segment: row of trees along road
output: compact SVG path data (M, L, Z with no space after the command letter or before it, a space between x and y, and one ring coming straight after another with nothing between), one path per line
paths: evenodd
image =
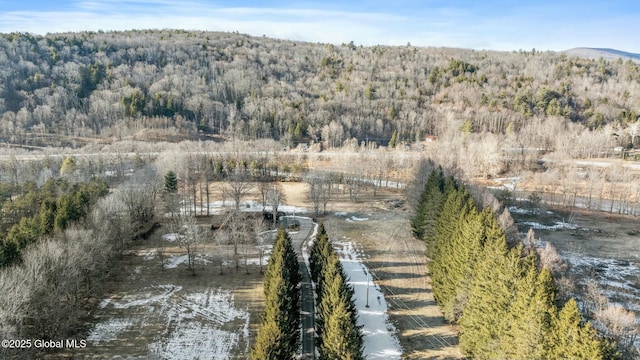
M509 247L504 233L490 209L479 210L468 190L452 177L445 177L442 171L432 171L426 182L411 223L414 235L426 242L428 261L435 299L448 320L459 325L461 351L473 359L610 359L619 357L613 342L599 336L589 323L583 321L576 302L572 298L561 304L556 296L557 292L551 272L541 264L534 249L519 244Z
M353 288L347 283L347 279L340 262L337 254L330 243L324 226L320 224L310 255L310 269L312 279L316 285L317 301L316 329L320 359L332 360L336 359L350 359L354 360L363 359L363 341L360 328L357 324L357 309L355 305Z
M278 233L264 277L265 306L261 320L261 326L257 335L255 344L251 352L251 359L258 360L268 360L293 359L298 349L300 341L299 319L300 309L300 292L299 287L301 280L301 276L298 270L298 260L290 238L282 227Z

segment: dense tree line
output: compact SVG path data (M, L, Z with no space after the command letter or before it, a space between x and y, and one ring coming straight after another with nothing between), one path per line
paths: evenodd
M4 198L8 197L1 205L2 221L0 235L0 266L6 266L20 261L22 249L57 231L63 231L72 223L84 218L98 199L108 193L108 189L104 181L96 179L89 182L72 184L61 178L56 179L50 178L40 189L32 182L17 186L12 190L12 194L5 193ZM11 186L4 184L3 188L7 189Z
M428 260L434 295L446 318L460 327L460 349L473 359L605 359L618 357L611 342L600 337L589 322L584 321L573 298L561 304L557 296L557 289L550 270L540 261L534 249L519 244L509 247L505 234L490 208L480 210L468 190L451 177L445 177L442 171L433 171L427 179L412 222L413 234L426 242Z
M301 279L298 269L298 260L290 239L285 230L281 228L278 233L264 277L265 306L261 319L261 325L257 335L255 344L251 353L251 358L257 360L265 360L292 359L298 350L300 339L299 321L300 307L300 291L299 287Z
M317 302L316 323L317 345L320 355L320 359L332 360L343 359L363 359L363 342L360 328L357 324L357 309L355 305L353 288L347 283L347 279L337 254L330 243L324 226L320 223L310 254L310 270L312 279L316 286Z
M16 33L0 35L0 133L3 138L16 143L67 143L54 135L157 139L149 129L161 130L167 139L194 136L199 131L247 139L274 138L290 144L312 140L335 148L350 139L385 144L415 143L431 133L443 140L454 140L455 131L463 126L470 142L496 147L497 151L520 148L568 151L577 156L589 156L586 147L609 152L613 145L636 146L638 131L640 66L632 61L577 58L560 53L530 51L510 53L439 48L338 46L258 38L232 33L164 31L88 32L39 36Z

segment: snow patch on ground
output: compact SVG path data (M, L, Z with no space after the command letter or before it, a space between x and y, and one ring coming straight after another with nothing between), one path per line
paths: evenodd
M161 235L163 239L170 242L174 242L185 236L175 233L168 233L168 234Z
M351 217L346 219L347 222L362 221L368 221L369 219L368 217L364 218L357 217L355 216L351 216Z
M366 359L372 359L399 360L403 354L397 337L395 327L391 324L387 313L388 307L382 291L379 286L372 281L367 267L361 262L360 257L354 248L352 242L333 242L349 282L354 287L354 295L358 312L358 325L363 325L362 329L364 345L364 355ZM367 302L367 287L369 289Z
M209 214L214 215L219 215L225 213L227 209L235 209L236 205L233 200L228 200L224 201L216 201L208 203L209 209ZM271 206L267 206L263 207L262 203L254 200L248 200L244 201L241 201L238 206L239 210L245 212L261 212L263 211L270 212L272 208ZM198 215L202 215L207 214L207 204L193 206L193 202L186 205L185 207L184 203L179 212L182 215L188 215L194 212ZM284 204L278 205L278 210L287 213L306 213L307 209L300 207L292 206ZM165 217L171 217L172 213L164 213Z
M169 256L164 260L164 269L171 269L176 268L181 265L188 263L188 256L185 254L181 255L177 255ZM195 256L195 264L207 264L211 263L211 260L205 258L199 255ZM145 256L144 260L151 260L155 258L155 254L152 256Z
M520 222L516 224L519 226L527 226L534 229L539 230L549 230L568 229L572 230L579 229L577 225L564 222L555 222L554 225L545 225L535 222Z
M564 261L570 264L573 271L583 272L594 278L600 285L603 293L611 302L611 304L618 304L629 310L636 312L636 316L640 319L640 300L637 277L640 272L640 262L593 257L571 252L562 252L560 254ZM636 346L640 348L640 340Z
M513 214L534 214L538 211L534 209L526 209L515 206L512 206L508 208L509 212Z
M257 201L251 200L241 201L239 205L239 210L246 212L263 212L263 207L262 203ZM230 200L228 201L217 201L209 203L209 208L210 212L216 213L220 213L226 208L235 208L235 202ZM283 204L278 206L278 210L287 213L305 213L308 211L304 208ZM264 207L264 211L268 212L272 212L272 207L268 205ZM203 213L206 213L206 206L202 208Z
M587 256L580 254L568 252L562 252L561 257L573 267L583 267L589 269L597 269L597 271L601 273L601 276L607 279L619 280L623 280L637 276L640 271L640 266L632 261L626 261L614 259L600 258Z
M193 293L172 299L174 304L167 312L167 328L170 334L168 338L153 343L149 345L150 352L164 359L223 359L228 358L231 351L237 344L241 336L247 341L249 333L247 328L250 314L246 311L237 309L234 305L234 297L230 291L211 290L200 293ZM242 321L242 328L234 332L221 329L228 324L237 320Z
M186 255L178 255L176 256L172 256L167 258L164 263L164 267L168 269L175 268L182 264L186 264L188 261L188 256Z
M87 337L87 340L95 343L112 341L118 338L121 333L134 325L133 321L129 319L122 319L112 318L97 324L92 328Z
M182 286L166 285L162 285L158 286L154 286L151 291L144 292L126 295L119 300L111 299L104 299L99 305L100 308L106 308L107 306L111 306L117 309L127 309L136 306L148 306L155 303L161 303L165 302L176 292L181 290Z
M241 338L247 345L248 352L250 315L248 311L236 308L232 292L212 289L202 292L181 294L182 287L173 285L162 285L149 287L124 296L120 299L106 299L99 305L103 308L109 306L119 309L141 307L135 311L143 318L160 316L165 327L148 346L149 356L165 359L227 359ZM96 324L86 339L96 342L109 342L118 339L127 330L139 324L141 320L112 318Z
M202 326L198 324L190 323L180 326L177 330L173 332L171 337L165 341L153 343L149 345L150 353L164 359L226 359L235 345L238 341L239 336L237 334L211 327Z

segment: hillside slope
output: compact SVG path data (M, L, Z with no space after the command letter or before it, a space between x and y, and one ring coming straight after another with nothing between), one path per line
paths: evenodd
M503 52L405 46L396 47L314 44L227 33L164 30L160 31L90 32L36 36L25 34L0 34L0 141L25 145L79 145L92 139L180 140L214 135L238 139L275 139L287 145L316 142L327 148L358 144L379 145L410 145L422 142L426 136L436 136L440 144L449 143L454 154L464 145L465 154L443 161L457 167L456 159L486 155L488 165L476 166L476 174L491 177L516 164L493 165L505 150L522 153L522 148L545 152L561 151L573 157L604 156L617 146L632 147L636 144L640 106L640 68L637 63L589 59L550 52Z
M613 49L605 48L587 48L582 47L570 49L564 52L565 53L570 56L574 56L591 59L597 59L601 58L612 61L616 60L620 58L624 60L631 60L635 62L640 62L640 54L627 52Z

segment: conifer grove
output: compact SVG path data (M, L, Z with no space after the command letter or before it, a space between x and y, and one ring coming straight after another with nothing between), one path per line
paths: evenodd
M330 243L324 226L320 224L310 255L310 269L312 279L316 285L317 301L316 327L317 339L317 345L321 359L328 360L348 359L353 360L363 359L363 342L360 328L357 324L357 311L353 298L354 292L352 287L347 283L347 279L337 254Z
M536 253L520 245L509 247L504 233L490 209L479 210L469 191L450 177L446 177L441 170L431 172L426 182L411 223L414 236L426 242L427 254L434 295L446 318L451 322L460 325L460 348L467 357L475 359L609 359L617 357L610 342L599 337L589 323L584 323L574 299L560 305L555 296L557 291L550 270L540 267Z
M267 266L264 279L265 307L262 315L261 324L251 356L255 360L269 360L292 359L298 350L300 339L299 325L300 303L300 292L299 287L301 280L301 276L298 270L298 261L291 240L284 229L280 229L274 244L272 255Z

